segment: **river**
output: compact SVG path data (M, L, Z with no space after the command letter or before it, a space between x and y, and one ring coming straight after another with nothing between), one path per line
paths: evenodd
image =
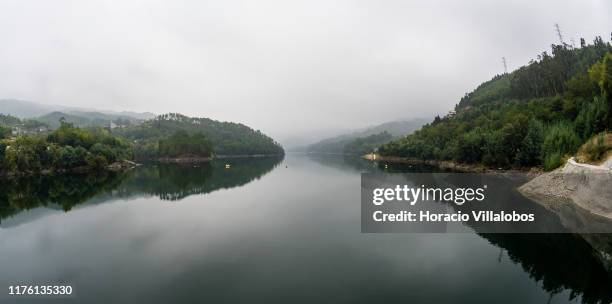
M0 276L0 302L34 303L195 303L383 303L400 302L425 303L612 303L612 274L596 259L590 246L579 236L568 234L509 235L505 234L361 234L360 229L360 172L381 170L383 165L340 156L289 154L283 158L235 159L194 166L168 165L144 165L128 172L33 178L16 181L2 181L0 185ZM7 297L7 286L18 284L70 284L75 293L67 298L50 298L44 301L33 297ZM435 168L392 166L395 171L431 171Z

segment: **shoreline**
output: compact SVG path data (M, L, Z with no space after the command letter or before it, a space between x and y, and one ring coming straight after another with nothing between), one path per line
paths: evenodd
M381 161L393 163L401 163L419 165L428 165L437 167L443 169L447 169L459 171L467 173L519 173L526 174L531 177L535 177L545 173L545 172L537 168L518 168L504 169L500 168L496 169L482 165L458 163L453 161L439 160L426 160L407 157L387 156L383 156L376 154L367 154L362 156L362 158L371 161Z
M141 164L128 160L122 160L110 164L102 168L86 167L78 167L70 169L63 169L51 170L47 169L38 171L14 172L0 172L0 179L5 179L26 177L43 176L47 176L57 174L83 174L90 173L103 170L106 171L117 172L132 169L136 167L141 165Z
M40 176L47 176L57 174L84 174L102 170L107 171L116 172L130 170L143 164L128 160L122 160L109 164L103 168L85 167L87 166L68 169L60 169L52 170L46 169L38 171L0 172L0 180L5 179ZM236 159L253 158L276 157L284 156L284 154L254 154L252 155L220 155L212 157L188 157L166 158L161 158L150 160L140 160L141 162L146 163L182 164L195 164L213 161L216 159Z
M208 157L165 157L154 159L149 162L156 162L168 164L193 164L213 161L217 159L236 159L253 158L276 157L285 156L282 154L254 154L250 155L219 155Z
M550 172L543 174L523 185L518 189L521 193L547 208L555 209L564 203L570 203L594 215L603 217L612 220L612 201L609 200L612 195L612 191L610 187L612 180L612 169L607 168L600 166L578 163L571 157L564 166Z

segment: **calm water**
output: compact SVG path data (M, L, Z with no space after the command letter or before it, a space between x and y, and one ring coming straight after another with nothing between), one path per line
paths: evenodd
M380 170L375 165L356 159L324 156L289 155L282 159L231 160L232 167L227 171L221 162L200 166L143 166L127 173L31 179L0 183L0 270L1 302L13 302L5 294L8 285L20 283L39 284L72 284L76 295L70 299L56 299L75 303L192 303L196 302L303 303L369 303L392 302L431 303L583 303L612 303L612 275L599 263L587 242L575 235L367 234L360 234L360 172ZM55 301L26 298L16 302L46 303ZM397 171L418 169L394 167Z

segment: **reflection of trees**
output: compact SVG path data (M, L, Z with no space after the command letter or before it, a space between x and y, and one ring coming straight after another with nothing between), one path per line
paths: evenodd
M589 242L584 236L573 234L508 234L478 233L484 238L494 245L505 250L512 261L521 265L524 269L535 281L542 282L542 288L552 296L564 290L571 290L571 299L581 296L583 303L612 303L612 273L607 270L593 244L611 243L612 235L600 235L592 234L587 236L600 236L598 240ZM459 174L441 175L445 178L436 178L436 182L430 182L427 174L413 174L408 176L417 184L435 184L439 186L466 187L487 184L487 210L506 211L514 210L520 213L534 213L538 219L537 225L528 229L534 231L565 231L556 214L529 200L516 191L517 186L524 183L525 177L519 174L501 176L485 174ZM514 224L501 222L493 223L481 222L477 223L471 222L470 227L476 231L487 231L521 229L522 225L509 228ZM465 212L482 209L473 204L465 204L461 206L450 203L451 208ZM599 250L605 250L604 246L599 246Z
M122 196L145 194L157 196L163 200L179 200L191 195L208 193L216 190L242 186L266 174L276 167L282 159L278 157L267 157L263 158L216 160L212 162L195 165L189 164L159 164L141 167L131 172L129 177L117 191ZM226 164L230 165L229 169L224 168Z
M342 170L347 170L360 172L371 171L372 169L372 164L369 162L360 158L361 157L350 155L336 154L314 153L309 153L304 155L306 155L308 159L327 167L330 167Z
M343 170L347 170L361 172L378 172L382 171L391 172L425 172L429 173L434 172L446 172L449 170L443 170L436 167L423 164L390 163L379 161L371 161L363 159L361 156L341 154L309 153L306 154L309 159L325 166Z
M22 211L42 206L59 206L65 211L69 210L76 205L82 203L100 193L115 189L125 176L123 174L105 171L94 174L77 174L50 176L25 177L12 179L3 179L0 183L0 219L8 217L18 213Z
M571 290L570 300L580 296L583 303L612 303L612 274L606 268L593 246L594 242L588 242L583 236L576 234L503 234L479 233L479 235L494 245L505 250L512 261L521 265L528 274L536 281L542 283L542 288L552 296L564 290ZM519 213L534 213L538 219L537 224L528 229L534 231L566 231L556 214L531 201L514 190L525 181L525 177L519 174L498 175L482 174L452 174L442 179L445 186L464 187L484 184L488 185L487 196L487 210L504 211L514 210ZM521 229L522 224L510 229L511 223L476 223L472 222L470 226L476 231L487 231ZM465 212L481 209L472 204L465 204L460 206L450 203L451 208ZM600 235L604 240L599 242L610 242L611 238Z
M541 283L543 289L553 297L564 290L569 290L571 300L580 296L582 303L612 303L612 272L606 262L610 260L612 244L612 234L590 234L586 235L568 234L493 234L479 233L479 235L504 251L514 263L520 264L533 280ZM400 175L391 175L396 177L395 182L406 182L413 185L425 185L435 187L458 187L465 188L488 184L486 209L498 212L514 210L520 213L534 213L538 219L537 225L530 226L529 231L566 231L556 214L529 200L515 190L517 186L524 183L524 177L520 175L456 174L425 174L405 173ZM476 231L519 231L528 227L521 224L516 226L511 222L469 222L469 226ZM473 210L483 210L476 204L466 204L459 206L451 202L444 203L454 210L467 213ZM501 251L498 260L504 258Z
M144 194L157 196L163 200L179 200L191 195L208 193L214 190L241 186L259 178L270 171L281 162L282 158L274 157L267 158L235 159L214 161L210 163L193 165L160 164L139 167L127 172L121 173L103 171L95 174L67 174L51 176L41 176L10 179L4 179L0 181L0 219L6 218L22 211L42 206L49 207L59 207L66 211L81 203L106 201L113 198L122 198L136 196ZM230 168L226 169L224 164L230 164Z
M566 289L571 291L570 300L581 295L583 303L612 303L612 273L606 271L601 262L597 259L591 246L578 235L566 234L539 234L523 235L501 234L479 234L494 245L506 250L508 255L513 262L520 264L527 273L535 280L542 283L542 288L552 295Z

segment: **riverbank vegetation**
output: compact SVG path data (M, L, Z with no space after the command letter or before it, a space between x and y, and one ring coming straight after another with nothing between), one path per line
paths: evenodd
M597 165L598 164L612 156L612 132L602 132L593 137L579 148L578 152L576 156L577 160L584 163L588 163Z
M17 136L7 138L6 133L0 143L0 172L7 174L25 174L38 173L46 171L56 172L94 168L103 168L119 160L132 158L130 146L126 141L112 135L107 131L101 128L89 129L80 129L62 120L60 127L47 135L41 134Z
M447 160L464 163L506 168L515 167L544 167L547 171L558 167L570 155L575 154L580 146L594 136L612 127L612 46L598 36L590 46L582 39L579 49L568 45L553 45L551 54L544 52L537 59L512 72L496 76L463 97L452 112L443 117L436 117L434 121L412 134L379 147L380 155L435 160Z
M178 114L165 114L139 124L124 125L120 128L105 128L96 126L78 127L61 117L56 129L50 131L47 125L32 119L24 120L8 115L0 115L0 175L26 175L44 173L75 171L84 171L103 168L122 163L126 160L155 161L164 158L181 158L185 157L201 159L210 158L216 155L242 156L255 155L284 155L282 147L269 137L242 124L215 121L204 118L191 118Z

